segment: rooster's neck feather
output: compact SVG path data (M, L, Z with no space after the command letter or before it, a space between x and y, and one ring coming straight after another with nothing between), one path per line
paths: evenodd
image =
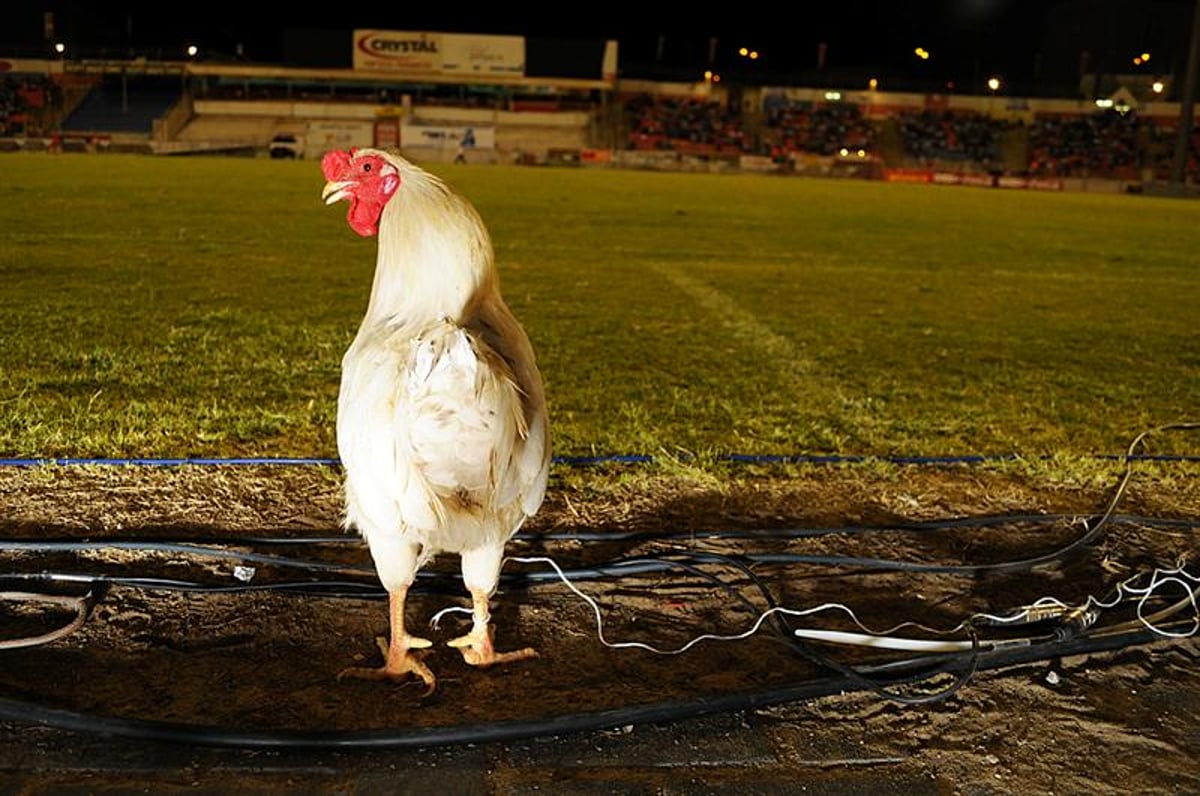
M491 241L479 215L467 200L433 175L391 153L380 153L400 171L401 185L382 212L378 237L378 255L373 287L364 326L382 323L422 324L444 318L462 324L464 315L497 289Z

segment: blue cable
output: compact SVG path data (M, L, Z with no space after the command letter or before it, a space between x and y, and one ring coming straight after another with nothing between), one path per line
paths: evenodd
M717 456L718 460L738 463L759 464L793 463L808 464L836 464L859 463L875 460L896 464L934 465L951 464L975 464L996 461L1012 461L1020 458L1015 454L931 456L890 456L876 457L860 455L818 455L786 454L778 455L722 454Z
M0 467L79 466L142 466L146 467L221 466L340 466L339 459L316 457L238 457L154 458L150 457L116 458L49 457L19 458L0 458ZM876 461L900 465L932 466L1014 461L1021 458L1016 454L927 456L806 455L802 454L719 454L716 461L740 464L804 464L827 465L851 464ZM655 457L644 454L610 454L594 456L555 456L553 462L558 465L575 467L607 464L645 464L655 462ZM1128 456L1117 454L1095 454L1091 458L1116 461L1149 461L1179 463L1200 463L1200 455L1164 454L1136 454ZM1038 458L1045 459L1052 458L1047 455Z
M570 466L582 466L611 463L620 464L633 464L650 463L654 461L654 457L646 454L608 454L595 456L557 456L552 459L553 463Z
M53 465L58 466L133 466L167 467L184 466L240 466L263 465L308 466L339 466L339 460L335 458L285 457L238 457L156 458L146 457L124 458L97 458L69 457L59 458L43 457L41 458L0 458L0 467L32 467Z

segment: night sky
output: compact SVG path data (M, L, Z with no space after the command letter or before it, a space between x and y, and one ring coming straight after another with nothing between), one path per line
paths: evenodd
M627 10L613 4L570 5L571 14L514 16L506 2L474 7L469 4L392 2L334 3L319 11L279 5L253 7L223 3L168 4L78 3L23 4L0 13L0 44L32 55L43 49L43 12L55 12L56 36L80 54L119 56L134 52L175 58L187 43L197 43L206 59L240 58L253 62L302 64L308 54L285 49L285 30L374 28L508 34L553 38L614 38L620 40L622 75L694 80L710 65L733 81L821 83L857 82L867 75L880 77L885 87L933 89L951 82L962 91L998 72L1013 86L1077 84L1081 57L1091 70L1136 71L1128 62L1135 52L1154 51L1152 63L1141 68L1164 74L1182 71L1193 0L940 0L929 2L801 2L791 5L803 11L786 15L756 14L746 5L744 14L712 14ZM754 63L735 54L741 45L758 50L764 55ZM917 45L933 53L927 62L913 56ZM818 70L819 44L826 44L824 65Z

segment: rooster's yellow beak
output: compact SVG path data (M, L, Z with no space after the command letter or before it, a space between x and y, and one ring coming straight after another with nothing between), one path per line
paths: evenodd
M327 206L328 205L349 197L350 193L347 189L354 184L353 181L345 181L339 182L330 181L325 184L322 193L322 198Z

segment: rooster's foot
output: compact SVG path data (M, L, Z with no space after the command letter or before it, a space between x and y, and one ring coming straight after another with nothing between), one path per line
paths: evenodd
M485 632L473 631L463 636L450 641L447 645L457 648L463 656L465 662L473 666L486 667L538 657L538 653L532 648L525 648L520 650L505 652L496 652L492 642L492 632L490 626Z
M378 637L376 641L385 659L384 665L378 668L364 667L349 667L338 673L338 680L345 678L372 680L383 680L402 681L413 675L421 679L426 685L425 697L431 695L436 687L436 678L428 667L410 652L411 649L421 649L431 647L431 642L425 639L414 637L405 637L396 647L390 646L386 638Z

